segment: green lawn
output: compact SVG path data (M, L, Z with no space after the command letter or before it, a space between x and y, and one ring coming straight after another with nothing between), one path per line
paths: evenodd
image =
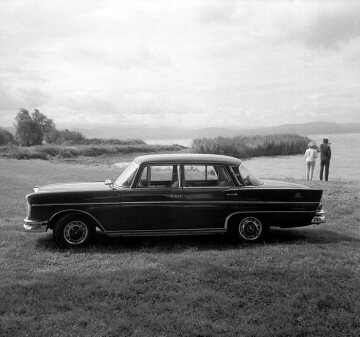
M360 241L359 182L343 181L315 182L295 181L324 189L323 204L327 214L327 223L319 226L288 230L274 229L266 243L259 245L237 245L224 236L157 238L108 238L99 232L97 243L86 249L75 251L59 250L52 240L51 232L42 234L22 233L22 223L26 210L24 197L34 186L55 182L99 180L118 175L119 170L108 166L74 165L37 160L26 161L0 160L0 336L47 336L197 336L360 336Z

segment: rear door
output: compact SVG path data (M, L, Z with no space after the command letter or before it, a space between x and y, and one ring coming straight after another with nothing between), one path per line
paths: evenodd
M183 225L185 229L191 228L196 229L201 229L205 231L215 231L218 229L223 229L226 217L238 209L238 205L237 198L234 198L234 191L235 185L226 167L222 165L202 164L185 164L183 167L183 196L184 203L183 214Z

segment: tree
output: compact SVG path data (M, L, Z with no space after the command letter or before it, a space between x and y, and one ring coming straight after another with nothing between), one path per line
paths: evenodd
M51 119L49 119L37 109L30 115L29 111L25 109L21 108L15 119L16 123L15 125L16 129L16 138L21 146L27 146L38 145L42 144L45 134L49 133L51 130L55 129L55 125Z
M53 120L48 118L42 113L37 109L36 108L32 114L32 120L40 126L43 136L45 135L54 129L55 129L55 125L53 122Z
M59 131L55 128L52 129L44 135L44 139L47 144L56 144L61 143L61 136Z
M28 110L21 108L15 119L16 123L15 125L16 129L16 135L15 133L16 138L21 146L29 146L38 144L41 137L41 131L39 127L33 121Z

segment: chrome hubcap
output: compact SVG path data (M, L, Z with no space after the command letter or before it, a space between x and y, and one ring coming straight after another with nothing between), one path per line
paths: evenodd
M88 229L84 222L78 221L72 221L65 226L64 231L64 236L66 241L71 244L80 244L84 242L88 235Z
M255 240L261 235L262 229L262 225L260 221L256 218L252 217L248 217L244 219L240 222L239 229L239 233L244 239L249 240Z

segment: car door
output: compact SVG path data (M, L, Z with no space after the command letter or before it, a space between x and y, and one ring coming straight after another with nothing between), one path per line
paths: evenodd
M147 164L142 167L137 180L132 188L127 190L123 190L121 194L121 230L134 231L157 232L170 231L178 229L182 227L182 202L183 196L179 181L180 173L178 164Z
M235 184L224 165L201 164L185 164L183 167L183 177L184 185L183 198L184 202L183 215L184 220L183 222L184 228L189 228L207 230L223 229L226 217L230 214L237 210L238 206L237 198L234 199L234 193Z

